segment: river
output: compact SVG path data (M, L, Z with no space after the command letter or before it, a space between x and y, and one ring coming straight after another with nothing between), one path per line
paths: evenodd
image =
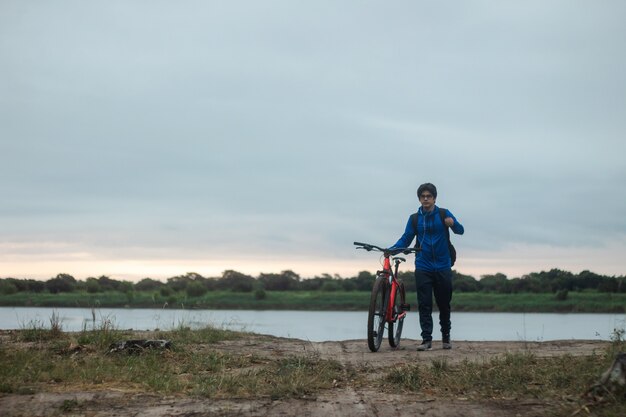
M332 341L358 339L366 339L367 312L339 311L311 311L193 310L100 308L95 310L83 308L0 307L0 329L16 329L34 327L50 327L50 319L54 313L59 317L64 331L77 331L101 327L106 322L118 329L152 330L156 329L169 330L184 326L196 328L208 325L234 330L242 330L256 333L314 341ZM544 341L570 339L593 340L610 340L614 333L614 329L624 329L626 325L626 314L534 313L500 313L452 312L452 337L456 340L491 341ZM410 312L404 322L403 338L421 339L417 312ZM440 338L437 324L434 339ZM437 312L433 319L437 322Z

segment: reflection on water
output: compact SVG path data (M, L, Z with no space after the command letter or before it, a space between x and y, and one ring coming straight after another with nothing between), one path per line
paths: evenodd
M18 329L35 325L49 327L51 315L55 312L60 316L64 331L78 331L85 329L99 328L104 324L110 324L119 329L152 330L156 329L167 330L183 326L198 328L208 325L236 330L316 341L327 341L365 339L367 312L319 311L294 311L204 310L124 309L48 308L14 307L0 307L0 329ZM614 329L626 328L626 314L563 314L541 313L488 313L452 312L452 332L454 340L499 341L540 341L570 339L609 340ZM410 312L404 323L403 338L421 339L417 312ZM437 340L440 336L437 329L432 336ZM437 323L436 312L433 318Z

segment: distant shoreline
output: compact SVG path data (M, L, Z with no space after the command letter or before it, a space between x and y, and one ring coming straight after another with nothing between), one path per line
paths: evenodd
M74 292L57 294L24 292L8 295L0 295L0 307L51 307L108 308L142 308L244 310L358 311L365 311L368 307L370 295L369 291L266 291L261 294L254 292L211 291L197 297L191 297L183 293L174 294L167 297L161 297L152 292L141 292L127 293L112 291L100 293ZM508 294L473 292L458 292L453 294L452 311L479 312L576 313L626 313L626 293L576 292L568 292L565 296L552 293L522 293ZM414 293L407 293L407 301L415 311L417 307Z

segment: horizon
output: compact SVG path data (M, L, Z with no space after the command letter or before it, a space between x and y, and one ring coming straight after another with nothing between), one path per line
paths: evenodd
M136 283L145 278L166 282L167 279L192 273L198 274L205 278L220 278L225 271L232 270L256 278L263 274L279 274L285 271L291 271L303 279L310 279L327 275L344 279L355 277L363 271L375 274L378 268L344 269L339 271L323 270L314 270L308 273L296 268L259 269L255 267L247 268L226 267L209 268L200 264L196 264L197 268L186 269L173 266L167 268L155 267L159 271L171 271L150 274L138 273L121 273L115 271L111 273L89 273L79 268L74 274L68 269L47 275L31 274L32 275L2 274L1 279L11 278L20 279L32 279L40 281L44 281L54 278L60 274L67 274L82 282L88 278L96 278L104 276L121 281L128 281ZM514 273L499 271L477 274L456 267L452 268L456 273L469 276L479 280L486 276L490 276L498 274L503 274L509 279L521 278L532 273L546 272L555 269L577 275L585 271L604 276L613 277L622 277L626 274L607 273L587 268L575 270L554 266ZM402 268L403 263L398 272L414 272L414 267Z

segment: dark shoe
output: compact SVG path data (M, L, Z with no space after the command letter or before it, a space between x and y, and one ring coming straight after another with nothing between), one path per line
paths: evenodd
M444 336L442 340L443 343L442 344L443 349L446 350L452 349L452 344L451 344L449 336Z
M427 351L432 349L432 342L430 341L424 341L417 347L417 351Z

